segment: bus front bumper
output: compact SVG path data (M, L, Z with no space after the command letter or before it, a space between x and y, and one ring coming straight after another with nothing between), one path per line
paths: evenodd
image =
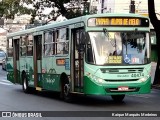
M108 82L107 84L97 84L89 79L88 77L84 77L84 94L95 95L113 95L130 94L141 94L150 93L151 89L151 77L150 77L144 82L139 83L139 82L113 82L115 83L111 82L112 83ZM118 89L120 87L125 88L125 87L129 89L120 90Z

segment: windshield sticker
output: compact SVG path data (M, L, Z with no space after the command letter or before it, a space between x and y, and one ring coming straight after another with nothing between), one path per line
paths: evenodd
M115 63L113 64L118 64L122 63L122 56L109 56L109 60L108 63L113 63L111 64Z
M124 62L126 63L130 63L131 61L131 55L130 54L126 54L124 57Z
M70 59L65 59L65 70L70 70Z
M138 59L140 58L132 57L132 63L135 63L133 64L138 63L139 63L140 60Z
M46 73L46 69L44 68L42 68L42 73Z

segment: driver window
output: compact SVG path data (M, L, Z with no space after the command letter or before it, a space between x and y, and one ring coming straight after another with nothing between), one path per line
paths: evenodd
M87 45L87 50L86 55L87 53L86 58L87 56L87 61L88 63L92 63L93 64L94 63L93 58L93 53L91 44L90 41Z

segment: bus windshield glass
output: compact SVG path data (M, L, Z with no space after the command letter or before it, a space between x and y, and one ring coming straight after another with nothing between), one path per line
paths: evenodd
M149 49L150 49L149 44L149 33L145 32L140 32L136 31L130 32L107 32L104 31L100 32L89 32L89 34L91 42L93 48L93 52L95 56L95 64L99 65L112 64L135 64L145 64L149 62L149 58L150 54Z

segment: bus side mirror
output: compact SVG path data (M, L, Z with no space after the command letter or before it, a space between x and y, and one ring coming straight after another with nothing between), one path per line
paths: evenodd
M80 39L79 50L80 53L84 53L85 49L85 44L86 46L88 39L87 41L87 36L86 32L82 31L80 35Z
M88 43L89 39L89 37L88 33L87 33L83 31L82 33L81 31L80 44L84 45Z
M7 56L5 57L6 61L8 61L8 57Z

